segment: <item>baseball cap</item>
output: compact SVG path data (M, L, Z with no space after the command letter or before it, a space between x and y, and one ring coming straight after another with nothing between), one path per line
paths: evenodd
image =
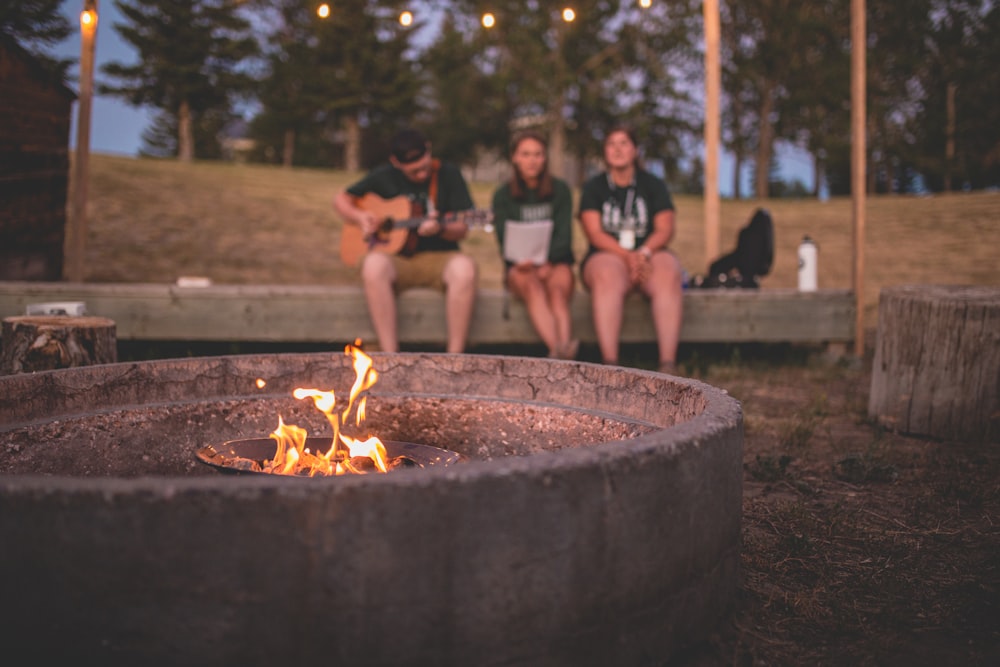
M426 153L428 149L428 144L427 140L421 132L413 129L408 129L398 132L392 139L390 145L390 151L393 157L399 162L403 164L407 164L415 161L423 157Z

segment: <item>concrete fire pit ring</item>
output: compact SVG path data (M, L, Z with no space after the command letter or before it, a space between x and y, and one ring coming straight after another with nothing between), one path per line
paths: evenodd
M374 354L381 381L370 391L368 423L379 437L453 448L471 460L451 467L395 471L389 474L316 479L224 475L194 460L194 451L208 443L265 435L283 418L319 432L324 420L289 394L298 385L346 392L354 378L347 357L325 353L201 358L118 364L0 377L0 582L5 650L13 655L133 664L623 665L664 663L684 644L711 633L733 600L737 588L742 488L742 414L739 402L705 383L638 370L541 359L481 355Z

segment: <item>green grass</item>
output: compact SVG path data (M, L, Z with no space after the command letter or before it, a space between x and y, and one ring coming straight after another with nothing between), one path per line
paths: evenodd
M334 194L361 175L341 171L211 162L184 164L171 160L136 159L95 154L90 161L89 207L85 278L97 282L173 282L180 275L202 275L222 284L340 284L357 282L355 271L339 262L338 251L341 223L331 207ZM885 286L903 284L1000 284L996 250L1000 245L1000 193L972 193L923 197L893 196L868 197L865 219L863 264L866 325L875 326L879 290ZM834 198L823 203L815 200L723 201L721 208L720 253L733 249L737 233L759 205L770 209L776 225L776 256L772 273L763 280L764 287L796 286L798 241L807 232L819 245L819 285L825 288L851 288L853 271L853 236L850 198ZM690 196L677 196L677 233L673 246L689 274L702 273L707 268L702 199ZM479 262L482 287L500 287L500 265L495 241L486 231L474 230L463 245ZM475 182L470 185L477 205L485 208L497 183ZM579 232L574 243L581 254L585 244Z

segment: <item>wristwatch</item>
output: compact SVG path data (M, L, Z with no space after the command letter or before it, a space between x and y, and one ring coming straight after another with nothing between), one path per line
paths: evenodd
M651 259L653 252L648 246L643 245L639 249L640 254L642 254L647 260Z

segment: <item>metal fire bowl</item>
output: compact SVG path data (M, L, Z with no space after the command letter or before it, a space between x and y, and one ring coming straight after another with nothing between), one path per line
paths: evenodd
M250 460L260 462L274 458L277 447L276 441L270 437L227 441L219 446L208 445L198 450L195 455L198 460L224 473L239 474L272 474L261 471L245 470L233 465L233 458ZM391 441L383 441L388 458L405 457L413 462L417 467L446 466L458 463L462 458L460 454L443 449L414 443ZM314 452L327 451L331 445L331 437L308 437L305 442L305 447Z
M223 475L193 458L205 444L261 437L274 430L278 415L317 434L329 429L324 415L290 395L297 386L340 390L354 383L350 359L339 353L198 358L114 364L0 377L0 627L5 655L32 655L34 662L109 664L602 665L666 665L685 643L709 636L737 595L742 493L742 413L737 400L704 383L645 371L557 360L480 355L374 354L380 380L370 392L366 423L379 438L446 448L469 459L459 465L307 480L270 475Z

